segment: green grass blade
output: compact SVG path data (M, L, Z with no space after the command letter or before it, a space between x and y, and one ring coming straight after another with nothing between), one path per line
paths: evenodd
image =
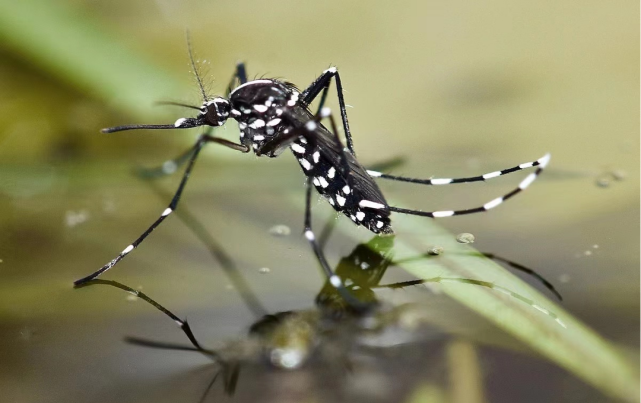
M153 102L181 94L184 88L179 79L171 74L157 67L142 54L134 52L123 45L124 40L119 41L100 27L98 21L92 20L59 2L32 0L0 1L0 36L3 42L41 68L93 97L107 101L115 109L144 118L157 118L162 116L157 108L150 108Z
M559 306L509 272L468 245L456 243L455 236L431 221L395 215L396 230L403 236L397 236L394 251L396 260L407 260L399 265L418 278L451 277L476 279L492 283L519 294L532 301L538 306L553 313L562 323L516 298L493 289L447 282L442 284L443 292L463 305L479 314L544 356L608 395L630 402L638 401L639 385L637 373L608 342ZM412 259L426 251L409 245L404 239L423 240L425 245L438 245L445 248L445 253L434 258Z

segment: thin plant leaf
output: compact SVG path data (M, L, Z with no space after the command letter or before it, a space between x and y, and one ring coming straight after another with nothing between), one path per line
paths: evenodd
M638 376L635 371L605 339L567 312L560 306L470 246L457 243L453 235L430 220L423 220L395 215L395 227L400 236L396 237L394 252L396 261L402 261L399 265L418 278L451 277L476 279L491 283L524 296L535 304L535 310L527 303L498 290L485 287L472 287L462 284L444 282L441 286L445 294L482 316L544 356L608 395L630 402L638 402L639 390ZM432 259L413 259L416 255L424 253L428 245L439 245L445 249L445 253ZM409 241L416 243L417 238L426 246L424 250L409 245ZM545 310L551 311L552 315L545 314Z
M25 57L45 71L72 85L87 94L110 103L112 107L125 113L143 118L162 118L162 110L151 107L153 102L177 95L184 91L184 86L178 78L155 65L142 54L129 49L122 44L126 41L119 41L100 27L100 23L59 2L32 0L0 1L0 36L4 44Z

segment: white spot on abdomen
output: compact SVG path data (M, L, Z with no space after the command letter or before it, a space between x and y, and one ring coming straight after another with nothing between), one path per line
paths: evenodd
M292 143L291 148L294 152L301 154L304 154L306 150L304 147L296 143Z
M258 119L256 120L250 124L249 123L249 127L255 129L260 128L265 126L265 124L264 120L260 119Z
M310 170L311 168L311 164L306 159L302 158L300 159L299 160L300 164L305 168L303 169Z
M332 178L334 178L335 174L336 171L334 167L330 167L330 168L327 173L327 177L331 179Z

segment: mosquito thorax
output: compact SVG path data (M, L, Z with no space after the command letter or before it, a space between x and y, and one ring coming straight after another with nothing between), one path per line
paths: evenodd
M228 118L231 110L230 102L226 99L221 97L216 97L203 103L199 117L205 125L214 126L222 126Z

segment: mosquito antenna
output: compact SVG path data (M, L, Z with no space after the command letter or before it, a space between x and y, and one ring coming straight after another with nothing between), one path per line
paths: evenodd
M202 81L197 67L195 61L192 48L191 43L190 33L188 29L185 32L190 62L198 84L202 95L205 102L209 99L207 95Z

